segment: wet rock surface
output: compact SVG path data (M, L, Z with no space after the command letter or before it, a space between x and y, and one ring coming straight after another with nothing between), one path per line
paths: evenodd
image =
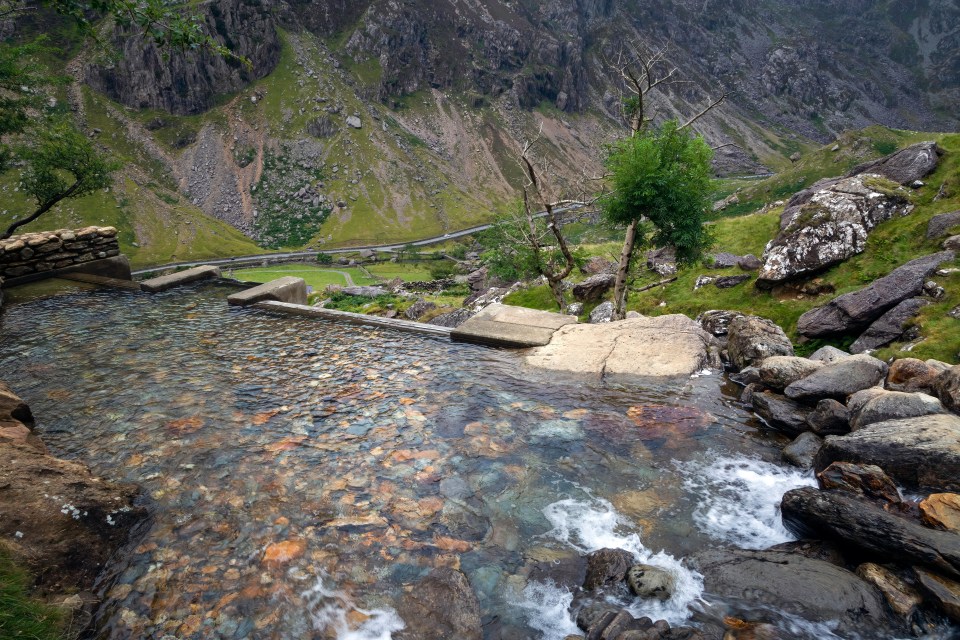
M809 615L808 611L816 611L822 619L840 620L841 630L883 629L885 620L883 605L876 591L853 573L836 565L797 554L777 551L715 550L696 553L691 559L692 565L703 574L707 592L741 602L766 604L800 616Z
M815 468L822 470L834 462L841 461L877 465L893 478L909 487L917 487L939 490L960 491L960 417L949 415L933 415L923 417L889 421L870 425L848 435L827 437L817 457Z
M600 589L618 584L624 580L634 560L632 553L621 549L602 549L589 554L587 561L587 572L583 587L588 590Z
M893 480L879 467L875 465L867 465L842 462L834 462L817 474L818 483L821 488L827 490L834 489L853 494L859 495L871 500L878 501L882 504L898 504L902 502L901 496Z
M807 423L813 432L821 436L832 435L841 435L850 432L850 412L845 405L833 399L825 399L818 402L815 409L807 416Z
M807 432L801 434L783 450L782 456L785 461L797 467L804 469L812 469L815 457L824 442L821 437L811 432Z
M435 570L425 578L413 585L398 607L398 612L406 624L406 628L397 634L398 640L446 640L450 638L462 638L466 640L480 640L482 636L479 602L466 577L462 572L446 568Z
M835 538L882 559L894 557L903 562L911 562L934 569L949 576L960 576L960 536L927 528L905 517L888 512L881 507L844 492L818 490L813 487L790 490L784 495L781 507L785 524L801 536L810 535L831 539Z
M792 436L796 436L808 430L807 418L810 412L810 408L778 394L770 392L753 393L751 402L757 415L764 419L771 427Z
M894 613L907 620L922 602L922 598L916 590L901 579L893 572L880 565L873 563L865 563L857 567L856 574L864 580L875 586L880 592Z

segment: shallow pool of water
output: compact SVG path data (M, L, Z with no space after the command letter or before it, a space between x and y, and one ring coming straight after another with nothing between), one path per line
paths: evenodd
M82 289L17 301L0 315L0 374L33 408L39 431L54 454L83 461L99 475L140 484L152 516L149 529L109 566L96 635L105 638L388 638L404 624L394 610L404 588L438 566L457 567L467 575L480 600L486 638L561 638L576 631L570 616L571 587L549 580L549 568L574 555L610 546L630 549L639 559L671 569L678 578L678 591L667 603L632 602L634 613L683 623L702 592L701 578L682 564L683 557L708 546L727 545L761 548L789 539L776 510L782 492L813 479L778 466L780 437L762 430L715 375L681 385L616 388L563 378L526 368L518 354L400 333L227 307L224 287L203 285L156 295Z

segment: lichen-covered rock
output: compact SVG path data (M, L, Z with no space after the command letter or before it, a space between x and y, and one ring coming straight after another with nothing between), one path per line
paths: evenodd
M592 324L610 323L613 319L614 307L613 302L607 301L599 305L592 310L589 317L589 322Z
M662 600L667 600L672 596L675 586L675 578L670 572L662 568L649 565L640 564L630 567L627 573L627 581L633 593L642 598L650 598Z
M828 364L843 358L849 357L851 354L835 347L829 345L822 347L809 356L809 359L826 364Z
M792 344L782 329L770 320L754 316L741 316L732 320L728 327L728 351L731 362L739 369L759 364L766 359L773 356L793 356L794 352Z
M866 174L840 180L812 194L807 202L787 208L782 219L784 224L779 234L766 247L762 258L764 262L758 277L758 284L770 285L791 280L806 274L815 273L863 252L870 232L880 223L892 218L909 214L913 209L905 192L901 193L891 188L878 175Z
M807 337L825 337L861 331L889 310L905 300L920 295L927 280L943 262L954 260L955 254L951 251L945 251L912 260L860 290L839 296L827 304L804 313L798 320L797 329L800 334Z
M736 318L745 316L742 312L725 310L710 310L702 313L695 319L705 331L717 337L724 337L728 335L729 325Z

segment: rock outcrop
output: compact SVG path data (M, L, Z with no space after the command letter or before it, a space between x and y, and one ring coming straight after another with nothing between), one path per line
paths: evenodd
M960 490L960 417L948 414L934 415L875 423L847 435L828 437L817 456L815 467L820 471L834 462L841 461L877 465L899 482L907 486L954 492Z
M920 295L929 276L935 272L941 264L954 259L956 255L951 251L945 251L912 260L860 290L839 296L827 304L804 313L798 320L797 331L805 337L825 337L860 332L888 311L905 300Z
M905 300L884 314L870 325L850 347L850 351L855 354L859 354L877 349L898 340L903 337L910 323L931 300L917 297Z
M868 584L851 572L828 562L781 551L711 550L695 554L690 560L691 565L704 576L704 585L707 592L751 606L762 604L800 616L814 615L819 618L839 621L842 630L854 630L861 634L869 629L877 630L884 627L885 617L883 605L876 591Z
M781 232L767 246L762 257L764 264L758 276L758 285L769 286L821 271L864 251L869 234L878 224L892 218L909 214L913 209L906 194L890 189L878 175L866 174L843 179L828 184L811 194L807 200L795 197L788 206L781 219Z
M928 224L926 235L927 239L935 239L947 235L948 231L954 228L960 227L960 210L933 216Z
M859 165L852 170L848 175L853 176L864 174L876 174L902 185L909 185L928 176L937 168L943 151L935 141L926 141L912 145L883 158Z
M205 11L201 12L206 30L220 45L228 47L239 59L232 59L211 51L163 52L155 45L150 37L132 32L133 27L117 26L112 35L112 43L120 53L108 65L94 64L86 68L86 80L89 85L118 102L134 109L161 109L179 115L199 114L213 106L219 96L236 91L271 72L280 60L281 45L270 3L253 3L240 0L214 0L204 6ZM241 59L249 61L248 67Z
M858 355L842 359L819 368L806 377L787 386L785 390L786 396L794 400L815 402L827 398L842 400L859 391L873 387L885 379L889 367L883 362L870 356Z
M753 366L758 365L766 359L773 356L790 356L794 355L792 343L781 328L769 320L755 316L741 316L733 319L728 326L728 352L731 363L740 370Z
M578 300L584 302L591 302L599 300L614 286L616 277L612 274L606 273L600 273L584 280L574 286L572 292L574 297Z

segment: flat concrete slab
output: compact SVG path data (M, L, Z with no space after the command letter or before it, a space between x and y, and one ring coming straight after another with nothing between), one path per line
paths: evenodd
M573 316L499 304L494 304L487 307L458 327L450 335L452 340L492 346L515 348L527 348L547 345L556 331L562 327L578 323L577 317Z
M440 337L448 337L453 329L428 324L397 319L393 319L296 304L279 302L262 302L255 304L256 308L273 312L329 320L347 322L354 324L377 327Z
M302 305L306 305L307 299L307 289L304 279L290 276L286 276L252 288L228 296L228 304L238 306L247 306L262 302L275 301Z
M218 278L221 276L221 270L217 266L204 265L154 278L140 282L141 290L151 293L161 292L175 287L207 279Z
M57 276L61 279L97 285L134 291L141 291L140 283L130 280L120 279L85 273L71 272Z
M549 344L533 350L526 358L528 364L544 369L595 376L666 377L689 376L706 368L709 362L708 350L713 340L694 320L682 315L668 315L657 317L644 317L609 323L568 325L556 331Z

